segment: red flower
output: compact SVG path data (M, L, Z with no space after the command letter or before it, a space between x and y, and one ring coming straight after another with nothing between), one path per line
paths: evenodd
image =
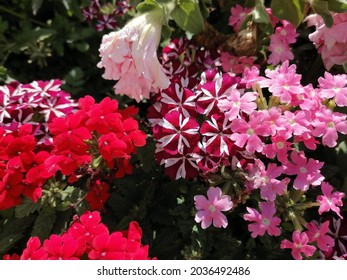
M18 172L11 171L7 171L0 182L0 210L2 210L10 208L16 206L21 203L22 199L21 200L21 195L23 191L24 185L22 182L23 181L23 177L22 173Z
M48 255L47 259L50 260L78 260L81 255L81 251L79 249L79 245L77 241L72 237L70 235L66 234L62 236L52 234L49 239L44 241L43 246L44 249Z
M38 237L32 237L28 240L27 245L27 246L20 257L21 260L46 260L48 256L43 247L41 247L41 242Z
M88 257L93 260L118 260L125 259L126 254L125 250L127 245L127 239L123 237L122 232L115 232L109 235L107 234L103 234L96 236L93 242L93 249L89 252Z
M91 210L100 210L103 208L104 204L109 197L110 196L109 192L108 194L109 186L107 183L97 180L94 185L92 185L87 194L85 199L89 204Z

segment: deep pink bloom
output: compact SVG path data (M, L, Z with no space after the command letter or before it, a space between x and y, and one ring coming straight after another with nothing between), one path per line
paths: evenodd
M238 32L244 20L248 13L252 12L252 8L244 8L240 5L238 4L233 7L232 7L230 11L231 13L228 24L229 26L233 27L235 32Z
M309 242L317 242L317 245L320 250L325 251L329 251L335 244L334 239L327 234L329 231L329 221L327 221L321 224L319 228L316 223L312 222L306 224L307 231L306 233L309 239Z
M280 244L281 249L292 249L291 253L294 259L299 260L303 259L302 258L302 254L303 254L308 257L313 255L316 249L313 245L308 245L309 239L306 233L304 232L300 233L298 230L294 231L292 236L293 242L290 242L288 239L282 240L281 245Z
M323 162L320 162L311 158L309 159L306 158L303 151L298 152L294 151L291 154L291 158L292 162L289 161L284 164L284 173L288 175L297 175L293 183L293 187L298 190L307 191L310 185L315 186L319 186L324 179L324 176L321 175L320 170L324 164Z
M45 251L48 255L47 259L50 260L78 260L81 255L82 251L80 249L79 251L79 246L78 242L74 238L67 234L61 236L53 234L52 234L49 239L45 240L43 244L43 247Z
M262 153L267 157L271 159L275 157L276 156L277 158L282 164L288 161L288 151L293 150L293 148L291 147L293 143L286 140L286 138L282 136L278 135L279 136L275 136L271 137L271 144L267 144L263 149Z
M227 227L228 223L225 215L220 212L223 211L228 211L234 206L229 196L223 195L221 189L218 187L210 187L207 192L207 198L202 195L196 195L194 198L195 206L198 211L195 216L195 221L199 224L201 221L201 226L204 230L213 223L213 226L218 228L223 227L223 228Z
M340 208L343 204L342 199L345 195L344 193L336 191L337 192L332 192L333 188L330 184L326 182L322 182L321 187L323 195L319 195L317 196L317 200L320 204L318 211L320 215L324 212L327 212L331 210L335 212L341 219L342 217L340 213Z
M280 225L281 219L275 216L274 217L276 210L274 202L260 202L260 208L261 212L260 213L254 208L247 207L248 214L244 214L243 218L247 221L254 222L248 225L248 229L251 233L251 235L254 239L258 236L263 236L266 232L272 236L278 236L281 234L281 230L277 227Z
M89 259L96 260L120 260L126 258L126 253L127 239L123 237L122 232L115 232L111 234L101 234L95 237L93 241L92 248L88 254Z
M48 256L44 249L41 245L41 242L39 238L37 237L30 237L27 243L27 247L23 250L22 254L20 257L21 260L46 260Z

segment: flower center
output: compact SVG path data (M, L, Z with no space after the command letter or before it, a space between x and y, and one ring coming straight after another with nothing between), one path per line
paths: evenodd
M216 208L214 205L210 205L208 208L209 211L211 212L215 212Z
M333 90L336 94L337 93L341 91L341 88L334 87Z
M327 125L327 127L331 127L329 128L334 127L334 123L332 122L328 122Z
M284 143L282 142L277 142L276 145L278 149L282 149L284 147Z
M270 220L266 218L263 218L262 220L262 224L266 226L269 226L270 224Z
M248 136L249 135L253 135L254 134L254 130L251 128L250 127L247 131Z
M307 169L304 167L300 167L300 172L303 173L307 173Z

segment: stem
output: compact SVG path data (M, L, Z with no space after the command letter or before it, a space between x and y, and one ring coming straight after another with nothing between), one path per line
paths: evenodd
M9 9L1 5L0 6L0 10L1 10L16 17L23 19L27 19L31 22L36 24L42 27L47 27L47 25L41 22L31 18L29 18L20 14Z

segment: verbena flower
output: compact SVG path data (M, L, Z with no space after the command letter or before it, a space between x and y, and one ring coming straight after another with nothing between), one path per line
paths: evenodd
M195 220L198 224L201 222L201 226L204 230L213 223L213 226L218 228L222 227L225 228L228 224L226 216L220 212L224 211L228 211L234 206L228 195L222 195L221 189L217 187L210 187L207 192L207 198L202 195L196 195L194 198L195 206L198 211L195 216Z
M292 249L291 253L294 259L299 260L303 259L302 254L308 257L312 256L316 250L315 246L309 245L308 246L309 239L306 233L297 230L293 232L292 237L293 242L290 241L286 239L281 241L281 246L280 244L281 249Z
M336 191L337 192L333 192L333 188L329 183L325 182L324 181L321 185L321 187L323 195L319 195L317 196L317 200L320 204L318 211L320 215L324 212L327 212L331 210L335 212L341 219L342 217L340 213L340 208L343 204L342 199L345 195L344 193Z

